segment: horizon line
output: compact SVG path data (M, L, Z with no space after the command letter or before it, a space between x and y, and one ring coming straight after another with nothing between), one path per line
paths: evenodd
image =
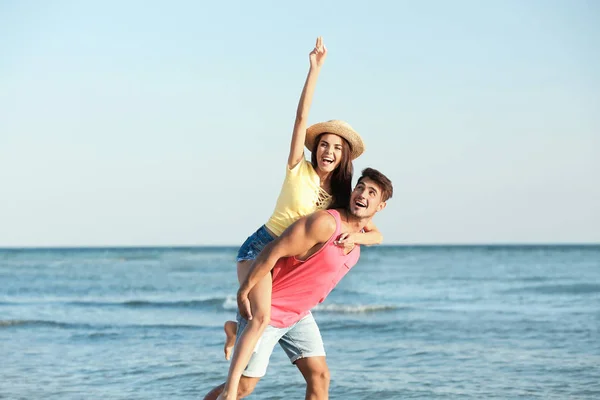
M206 245L195 245L78 245L58 245L36 246L0 246L0 251L7 250L84 250L139 249L212 249L239 248L239 245L228 245L224 244ZM514 243L508 242L502 243L499 242L495 243L414 243L382 244L374 246L363 246L367 248L372 247L589 247L600 246L600 242L532 242Z

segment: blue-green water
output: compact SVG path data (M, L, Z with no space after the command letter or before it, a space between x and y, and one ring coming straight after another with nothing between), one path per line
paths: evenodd
M320 326L328 354L332 399L600 399L600 246L567 246L499 247L479 246L475 247L381 247L364 249L359 263L314 314ZM225 377L228 366L222 355L222 323L235 315L235 248L145 248L119 249L0 250L0 399L198 399ZM251 399L300 399L305 395L302 377L280 348L275 349L269 369Z

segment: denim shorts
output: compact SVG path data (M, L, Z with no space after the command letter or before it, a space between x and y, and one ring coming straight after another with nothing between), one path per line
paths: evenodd
M238 251L237 258L238 262L246 260L255 260L259 254L267 244L274 240L274 237L269 233L263 224L257 231L247 238Z
M278 328L268 325L259 339L249 362L242 374L243 376L260 378L265 375L271 354L276 344L279 343L293 364L298 360L304 358L322 356L326 355L321 335L319 329L311 313L288 328ZM238 313L237 318L238 325L236 343L239 339L248 322L244 319Z

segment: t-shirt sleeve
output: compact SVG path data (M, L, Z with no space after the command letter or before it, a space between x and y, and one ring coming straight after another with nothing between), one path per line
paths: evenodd
M287 175L292 176L308 175L308 168L310 168L311 167L309 162L304 158L303 158L292 168L291 169L286 166L286 170Z

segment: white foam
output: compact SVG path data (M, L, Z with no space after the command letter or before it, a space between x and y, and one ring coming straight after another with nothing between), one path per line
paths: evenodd
M237 309L237 301L236 297L232 295L228 295L224 302L223 303L222 307L226 310L231 310L236 311Z
M335 304L326 304L324 305L319 305L314 308L315 311L325 312L340 313L365 313L381 311L385 311L392 310L397 308L396 306L386 305L363 305L359 304L357 305Z

